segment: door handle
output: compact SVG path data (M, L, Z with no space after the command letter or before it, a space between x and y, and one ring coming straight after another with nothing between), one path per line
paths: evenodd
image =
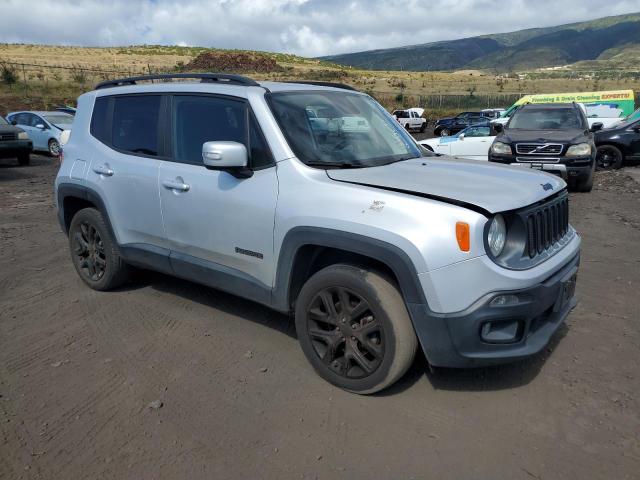
M115 172L110 168L108 164L104 164L102 165L95 166L91 169L96 173L105 176L112 176Z
M174 180L164 180L162 183L165 188L178 191L186 192L190 190L190 185L187 184L179 177Z

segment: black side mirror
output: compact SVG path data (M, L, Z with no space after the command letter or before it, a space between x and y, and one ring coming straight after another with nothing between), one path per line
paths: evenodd
M13 120L9 123L11 123L11 125L15 126L17 125L17 121L15 120Z
M591 127L591 131L594 132L601 130L604 126L603 123L599 122L595 122Z
M494 130L496 133L500 133L504 131L504 127L503 124L499 123L495 123L493 126Z
M640 133L640 125L636 126L633 129L634 132L636 133Z

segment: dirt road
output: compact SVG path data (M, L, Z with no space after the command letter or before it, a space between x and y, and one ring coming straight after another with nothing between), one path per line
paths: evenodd
M578 286L579 305L546 351L530 361L491 369L426 371L422 357L398 385L378 396L360 397L335 389L315 375L303 357L290 319L235 297L154 273L140 273L133 283L117 292L97 293L84 286L70 263L66 240L57 223L51 194L56 169L50 159L36 156L32 166L19 168L9 161L0 162L0 479L177 479L302 478L401 479L414 478L631 479L640 476L640 252L640 185L622 172L598 175L594 193L571 195L572 222L583 236L583 254Z

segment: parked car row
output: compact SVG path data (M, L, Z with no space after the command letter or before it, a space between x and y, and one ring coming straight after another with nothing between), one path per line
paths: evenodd
M490 153L488 148L494 141L496 137L507 125L512 129L522 130L517 121L513 123L509 120L519 111L538 111L541 121L540 128L528 128L534 131L538 142L544 140L556 143L559 136L566 136L569 140L578 141L572 135L576 130L576 119L571 115L567 116L567 105L578 108L587 121L584 131L593 133L593 152L595 152L595 164L598 169L620 168L626 160L640 160L640 109L633 112L626 118L618 121L608 128L603 128L602 122L590 122L583 105L578 103L564 104L557 103L547 104L521 104L511 115L507 124L490 122L489 126L484 122L468 127L454 135L434 138L418 141L422 146L435 153L477 160L490 160ZM552 155L551 158L535 157L533 164L544 170L560 170L563 163ZM541 164L556 164L555 168L549 165L540 167ZM514 162L520 164L525 160ZM532 108L539 105L540 109ZM573 164L578 160L573 159Z
M0 158L17 158L19 165L29 165L31 151L38 151L46 152L55 157L60 156L63 138L67 138L73 122L75 110L71 107L60 107L53 111L19 111L9 113L5 119L0 116Z

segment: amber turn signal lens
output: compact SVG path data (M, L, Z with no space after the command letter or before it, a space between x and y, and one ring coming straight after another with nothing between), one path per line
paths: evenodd
M456 237L460 250L464 252L470 252L470 231L469 224L462 222L456 222Z

